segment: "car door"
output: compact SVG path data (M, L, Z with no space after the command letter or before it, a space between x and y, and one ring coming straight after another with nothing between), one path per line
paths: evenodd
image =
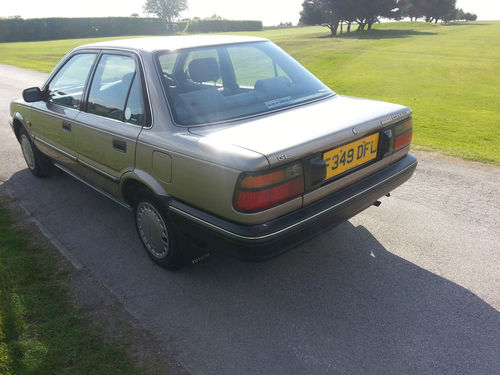
M71 56L52 77L44 89L45 101L35 102L32 106L31 131L37 147L57 162L73 169L76 165L76 153L74 149L72 130L72 125L79 112L84 90L94 63L97 57L97 53L78 53Z
M79 174L94 185L114 195L119 196L119 182L121 175L127 171L134 170L136 142L142 127L148 123L149 113L146 109L143 85L143 78L137 57L133 54L113 52L103 52L100 57L89 85L85 110L79 113L72 129L80 169Z

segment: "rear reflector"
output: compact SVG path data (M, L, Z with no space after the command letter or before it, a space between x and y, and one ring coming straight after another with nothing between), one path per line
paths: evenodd
M243 174L238 183L235 193L234 206L237 210L245 212L253 212L263 210L301 195L304 191L304 180L301 162L299 162L274 171L261 173Z
M394 152L410 144L412 139L413 130L411 128L409 131L395 138L394 148Z

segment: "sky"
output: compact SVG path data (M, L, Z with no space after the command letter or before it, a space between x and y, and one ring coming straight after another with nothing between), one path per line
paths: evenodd
M134 13L143 14L143 5L146 0L91 0L79 1L57 0L0 0L0 17L6 17L18 15L24 18L65 17L82 17L129 16ZM277 25L281 22L291 22L295 24L298 22L302 0L188 0L189 9L182 13L181 17L208 17L214 14L230 19L245 19L262 20L265 26ZM479 20L500 20L500 2L496 0L457 0L457 6L467 12L476 13Z

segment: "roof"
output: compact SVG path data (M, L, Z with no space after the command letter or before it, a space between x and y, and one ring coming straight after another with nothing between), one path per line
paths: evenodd
M77 48L120 48L152 52L162 50L173 50L196 47L250 42L267 41L267 39L255 37L224 35L194 35L190 36L175 36L157 37L135 38L129 39L113 40L83 45Z

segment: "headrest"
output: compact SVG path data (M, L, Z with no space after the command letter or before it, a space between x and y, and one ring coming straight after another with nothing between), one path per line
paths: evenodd
M201 59L196 59L190 62L188 69L189 76L193 82L200 83L210 81L217 81L220 77L220 72L219 65L216 58L199 58Z

